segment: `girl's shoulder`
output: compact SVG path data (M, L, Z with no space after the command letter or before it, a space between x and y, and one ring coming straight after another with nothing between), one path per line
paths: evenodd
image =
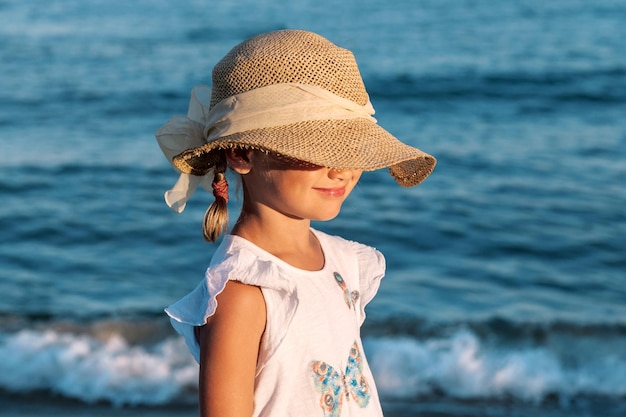
M176 302L165 309L175 330L183 336L190 350L196 361L200 361L200 349L194 328L198 326L203 326L210 318L214 316L218 307L218 296L224 292L228 283L232 281L269 290L267 294L277 293L277 297L291 300L294 289L293 283L287 279L278 266L260 252L256 250L253 244L235 236L227 235L223 240L214 254L211 262L205 273L205 277L192 291ZM281 304L282 314L286 320L292 316L296 306L295 302Z
M343 256L347 255L352 257L358 262L360 269L369 270L384 270L385 266L385 259L382 253L374 247L370 246L335 235L330 235L320 231L312 229L327 254L332 254L335 256Z
M226 235L214 254L205 275L208 284L214 283L221 286L225 281L234 280L250 285L279 290L289 290L291 286L289 282L282 278L280 261L273 256L246 239L233 235Z

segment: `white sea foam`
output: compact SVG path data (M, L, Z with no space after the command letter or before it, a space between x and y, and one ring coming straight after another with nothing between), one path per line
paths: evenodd
M597 357L589 347L571 345L571 351L564 355L544 347L524 348L491 346L481 340L470 330L459 330L449 336L436 339L419 340L410 338L378 338L366 340L365 349L382 397L405 398L440 393L459 398L501 398L510 397L526 401L539 402L553 393L563 399L582 394L591 395L626 396L626 357L618 353Z
M130 346L119 336L113 336L103 343L88 336L56 332L51 330L42 332L24 330L4 338L0 346L0 387L8 390L22 392L43 389L88 402L104 400L117 405L130 404L160 404L170 402L180 397L184 391L197 385L197 368L181 339L170 338L150 347Z

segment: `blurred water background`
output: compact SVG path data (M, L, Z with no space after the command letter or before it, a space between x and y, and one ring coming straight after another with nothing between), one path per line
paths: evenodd
M198 191L183 215L174 215L163 202L163 193L177 180L152 135L171 115L185 113L192 86L210 82L210 69L234 44L260 32L288 28L313 30L355 53L380 124L403 140L438 157L436 172L418 188L397 188L384 170L365 174L338 219L314 227L375 246L387 256L388 272L363 329L365 345L388 416L626 416L626 24L626 0L495 0L342 0L166 1L0 0L0 369L0 414L77 415L77 407L96 407L102 415L121 415L124 410L180 415L192 412L197 388L196 368L182 341L171 330L161 310L197 285L215 247L202 241L201 218L212 197Z

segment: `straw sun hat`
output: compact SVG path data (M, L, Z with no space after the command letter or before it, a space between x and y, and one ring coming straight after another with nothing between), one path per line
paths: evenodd
M239 147L263 150L321 166L339 169L358 169L366 171L387 167L397 183L405 187L416 186L432 172L436 159L416 148L404 144L377 124L372 116L374 112L353 55L350 51L339 47L317 34L300 30L281 30L256 36L235 46L215 67L212 74L213 88L199 86L193 89L188 116L175 116L156 133L159 145L173 165L183 174L200 177L210 173L223 149Z

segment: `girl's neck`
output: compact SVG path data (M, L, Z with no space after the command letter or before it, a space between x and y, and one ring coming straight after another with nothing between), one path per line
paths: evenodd
M310 229L310 219L291 219L266 217L256 214L242 213L234 227L231 233L241 237L253 243L257 246L287 263L297 268L312 271L321 270L325 264L324 255L320 243Z

